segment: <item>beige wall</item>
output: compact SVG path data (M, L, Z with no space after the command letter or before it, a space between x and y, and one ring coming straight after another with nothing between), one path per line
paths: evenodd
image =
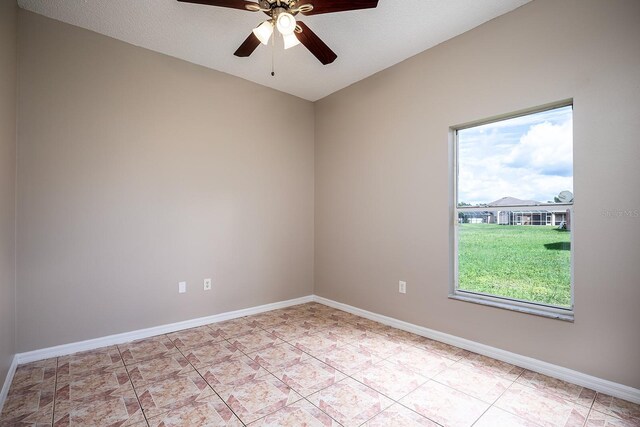
M18 238L17 351L26 351L315 293L345 303L640 388L639 292L640 219L602 217L603 208L640 209L637 131L640 101L640 4L636 1L536 0L530 4L313 104L242 80L135 47L21 10L19 55ZM574 123L576 216L575 254L576 322L569 323L449 300L448 126L568 98L575 99ZM0 375L13 352L12 209L13 192L11 70L11 15L1 10L0 63L2 67L0 121L2 282ZM278 135L259 114L288 117L289 131ZM202 292L202 278L214 277L214 291ZM179 280L189 281L189 292L179 296L176 288ZM408 280L408 295L396 293L399 279Z
M17 3L12 0L1 0L0 5L0 388L1 388L15 352L15 214L16 200L15 195L16 175L16 80L17 58L16 50L17 34Z
M158 54L28 12L20 11L19 40L18 250L17 348L20 352L309 295L313 286L313 172L314 112L312 103L230 76ZM279 132L269 121L275 116L287 119L286 131ZM213 277L213 291L203 292L203 278ZM177 282L186 279L189 292L178 295Z
M608 218L602 215L603 208L640 210L640 137L640 1L537 0L322 100L316 104L315 191L315 293L348 304L638 388L640 384L640 285L640 218ZM575 324L448 299L449 275L449 192L448 130L450 126L570 98L574 98L575 236ZM397 292L398 279L409 282L406 296Z

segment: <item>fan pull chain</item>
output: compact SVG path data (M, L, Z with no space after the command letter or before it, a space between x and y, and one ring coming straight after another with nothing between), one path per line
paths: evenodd
M274 71L275 65L274 67L275 58L274 60L275 54L275 41L276 35L274 34L272 38L272 65L271 76L275 76L275 69Z

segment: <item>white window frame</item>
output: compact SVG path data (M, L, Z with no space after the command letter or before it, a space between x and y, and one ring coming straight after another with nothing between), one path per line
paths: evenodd
M449 140L451 165L450 194L450 278L449 298L474 303L567 321L574 322L574 247L575 219L573 202L565 204L555 203L543 203L534 205L516 206L500 206L500 210L539 210L548 208L559 209L568 209L571 220L570 241L570 292L571 300L569 308L558 306L463 290L458 288L458 254L458 246L459 228L458 213L463 212L498 210L497 208L480 207L458 207L458 155L458 132L465 129L491 123L542 112L549 110L573 105L573 100L571 99L530 109L451 127Z

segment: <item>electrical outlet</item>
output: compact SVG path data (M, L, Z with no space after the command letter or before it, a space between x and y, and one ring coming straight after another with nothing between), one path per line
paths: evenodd
M204 291L211 290L212 283L212 279L211 278L207 278L205 279L204 280Z
M407 283L404 281L399 281L399 293L407 294L406 293L406 287Z
M187 283L185 282L179 282L179 293L186 293L186 287Z

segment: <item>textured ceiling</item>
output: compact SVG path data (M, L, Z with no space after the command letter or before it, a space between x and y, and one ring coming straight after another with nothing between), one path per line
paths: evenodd
M184 3L172 0L18 0L20 7L48 17L82 27L139 46L246 79L312 101L319 99L522 5L530 0L379 0L378 8L296 18L302 20L336 52L339 58L331 64L323 66L302 44L286 51L276 44L276 48L260 45L249 58L238 58L232 54L257 24L265 20L266 15L247 11ZM271 77L272 58L275 64L276 77Z

